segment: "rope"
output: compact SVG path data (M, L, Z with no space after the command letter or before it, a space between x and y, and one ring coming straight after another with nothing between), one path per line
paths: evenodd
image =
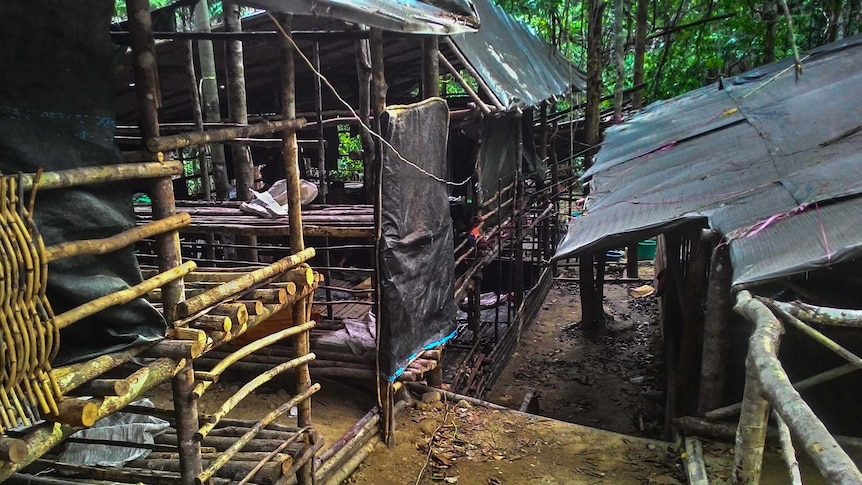
M394 153L398 160L412 167L424 175L438 182L451 186L462 186L471 182L472 176L460 182L450 182L431 173L402 156L400 152L379 134L372 130L346 100L340 95L336 89L324 75L318 71L308 57L303 53L295 42L273 15L267 11L267 15L271 18L282 35L292 46L312 71L331 91L342 105L346 107L363 128L375 138Z

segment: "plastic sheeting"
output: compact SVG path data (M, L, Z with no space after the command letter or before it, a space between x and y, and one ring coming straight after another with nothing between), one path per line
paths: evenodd
M108 34L114 4L108 0L89 1L85 9L69 9L69 3L62 0L38 0L30 2L10 2L0 17L0 65L7 67L0 71L0 167L3 173L34 172L40 167L48 171L121 163L120 154L114 142L112 45ZM36 199L34 219L46 245L75 240L108 237L135 225L131 196L135 188L123 183L38 192ZM163 337L166 325L161 315L142 298L128 304L103 311L62 331L60 349L53 365L60 365L123 348L142 340L155 340ZM70 258L50 264L47 296L57 314L94 299L139 283L142 278L131 246L105 255Z
M585 90L585 74L568 61L555 49L540 38L526 26L509 15L490 0L473 0L474 5L481 20L481 27L477 33L451 36L453 41L500 101L507 108L536 106L543 101L556 96L564 95L573 90Z
M154 444L154 437L163 433L170 427L169 422L156 417L124 412L116 412L96 422L92 427L76 432L72 437L93 440L106 440L136 444ZM59 456L59 461L73 464L117 467L139 458L144 458L150 454L150 450L139 447L121 447L113 445L101 445L89 443L67 443ZM153 408L153 403L147 398L130 404Z
M583 176L592 184L585 216L573 219L555 258L614 247L660 233L686 222L701 221L730 240L734 285L750 284L827 266L860 255L862 233L856 227L862 204L857 197L862 193L862 121L855 106L862 97L862 36L856 36L804 53L804 71L796 80L792 59L784 60L651 106L627 123L609 129L594 166Z
M238 3L262 9L298 15L333 18L357 24L365 24L385 30L406 32L416 34L428 34L445 35L464 32L473 32L479 27L479 19L470 1L466 0L401 0L397 2L378 0L242 0Z
M381 316L378 346L380 371L385 379L394 380L414 356L423 350L439 345L454 336L455 324L453 240L447 186L401 160L392 150L386 150L383 158L382 207L382 239L380 243ZM382 114L383 136L406 159L438 178L445 178L449 114L446 102L438 97L408 106L391 106Z

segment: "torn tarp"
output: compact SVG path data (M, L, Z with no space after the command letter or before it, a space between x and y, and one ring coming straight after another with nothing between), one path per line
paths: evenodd
M862 34L804 53L804 70L797 78L792 58L783 60L651 106L628 122L609 129L594 166L584 175L592 187L585 215L573 219L555 257L612 248L654 235L689 221L700 221L728 238L734 271L733 285L749 284L827 266L862 254L862 235L857 226L862 207L862 121L855 106L862 97Z
M439 345L453 336L455 331L454 272L452 222L450 218L447 185L435 179L445 177L449 110L446 102L438 97L412 105L388 107L382 115L383 136L400 154L386 149L383 159L382 208L382 239L379 247L381 291L380 301L382 317L379 326L379 365L382 376L390 381L395 379L414 356L423 350ZM402 157L420 168L409 165Z

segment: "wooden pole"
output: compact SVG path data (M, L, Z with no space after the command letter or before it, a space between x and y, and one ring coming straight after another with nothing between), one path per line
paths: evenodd
M292 132L305 126L306 120L302 118L296 119L292 118L272 121L265 120L254 124L239 126L230 126L222 128L211 129L199 132L195 131L163 136L147 140L147 148L152 151L169 151L192 145L207 144L229 141L233 139L273 133L286 130Z
M862 483L862 474L810 408L793 388L776 355L780 336L783 331L783 326L764 304L754 298L745 290L737 294L737 300L734 310L755 323L755 330L750 339L747 366L758 381L758 386L763 394L774 405L777 412L788 426L808 454L828 483L845 484L855 484ZM743 401L743 416L747 409ZM739 423L741 430L743 417Z
M730 298L732 270L728 246L722 244L713 249L711 258L706 300L706 307L703 330L703 344L698 405L698 414L717 408L722 402L726 372L727 356L729 345L729 328L731 305Z
M246 89L244 69L242 41L236 40L230 40L225 43L225 52L227 80L228 108L229 121L241 125L248 124ZM232 144L231 147L234 171L236 179L236 187L237 199L243 201L250 201L254 180L254 170L248 146L244 144ZM238 32L242 30L239 6L233 2L223 1L223 8L224 21L227 32Z
M174 231L190 224L191 219L188 213L179 213L128 230L116 235L107 238L66 242L45 248L46 260L50 262L70 257L89 255L97 255L112 252L147 238L170 231Z
M491 111L490 109L460 74L445 57L442 53L438 52L439 61L452 76L457 81L483 114L488 115Z
M288 190L288 205L290 232L290 245L292 253L296 253L305 249L302 227L298 147L296 135L296 130L287 128L282 132L282 154ZM296 111L295 73L293 45L291 38L284 38L282 46L283 78L282 83L282 121L295 121ZM285 33L289 37L291 30L291 21L289 16L282 16L282 26Z
M195 385L192 361L190 359L180 372L172 380L172 391L177 433L177 442L180 464L181 481L182 485L194 485L196 476L202 471L201 447L200 442L195 439L195 434L199 426L197 404L192 392Z
M421 41L422 51L422 73L421 96L424 99L440 96L439 79L439 41L437 36L423 36Z
M802 485L802 480L798 462L796 458L796 454L792 442L790 431L787 425L776 411L772 409L772 416L778 430L779 440L781 448L780 454L788 469L788 473L791 485Z
M189 94L196 131L203 131L204 127L204 122L202 109L199 94L194 58L194 51L192 41L188 40L185 44L186 62L186 74L188 82ZM209 163L205 146L198 146L198 154L199 172L201 179L201 186L202 198L207 201L212 200L212 189Z
M519 108L515 114L515 122L517 122L515 160L515 184L513 212L512 219L515 225L514 230L515 237L512 248L513 254L513 260L514 286L513 290L514 298L514 308L519 310L524 298L524 267L523 250L524 218L525 212L524 201L523 158L524 154L523 141L523 113ZM521 322L519 322L518 334L520 339L520 330Z
M373 179L372 168L374 163L375 145L373 138L365 127L369 122L371 114L371 88L372 70L369 39L357 40L355 48L356 58L358 105L358 113L363 123L360 129L360 139L363 149L363 180L364 200L368 201L373 198L370 186Z
M176 175L181 175L183 171L182 163L178 161L150 161L152 162L125 163L114 165L87 167L63 170L52 172L43 172L37 183L34 174L24 174L19 183L20 190L29 191L35 187L38 191L66 188L83 185L120 181L170 177Z
M491 101L498 111L505 111L505 107L504 107L495 93L490 88L482 77L475 69L469 61L464 56L449 36L442 37L455 56L468 72L476 81L480 89Z
M221 114L218 90L218 86L213 47L211 40L199 40L197 45L201 71L201 76L199 89L203 104L203 114L205 122L214 123L221 123ZM209 147L212 159L213 177L215 185L216 200L229 200L229 184L223 145L216 144ZM202 33L209 33L211 29L208 5L208 0L200 0L195 4L194 17L195 29Z

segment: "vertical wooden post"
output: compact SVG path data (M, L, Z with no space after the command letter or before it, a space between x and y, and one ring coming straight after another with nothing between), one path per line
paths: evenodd
M288 213L290 232L290 251L294 254L305 249L302 223L299 170L298 161L298 148L296 132L290 128L282 132L282 153L288 193ZM282 44L283 79L282 84L282 119L288 120L296 117L295 67L293 46L289 38L284 38ZM296 368L295 374L297 394L311 388L311 380L308 365L302 364ZM303 427L311 425L312 407L311 399L307 399L297 404L297 426ZM309 298L304 298L294 304L292 316L294 325L302 325L309 317ZM293 344L298 356L310 353L309 332L302 332L293 337ZM298 471L297 477L299 485L310 485L313 481L313 464L310 462ZM280 19L283 29L287 35L291 35L292 23L290 16L282 15Z
M504 239L502 234L503 232L503 221L504 219L502 211L503 193L503 179L498 177L497 208L497 221L498 227L497 236L497 287L495 288L496 296L495 318L494 325L494 341L495 347L499 342L499 336L500 296L503 286L503 263L502 252ZM507 298L506 304L507 308L512 304ZM507 324L510 322L507 319Z
M515 279L514 297L516 317L524 298L523 233L524 214L525 210L522 166L523 162L523 113L519 108L515 114L517 126L517 140L515 156L515 185L514 189L515 197L513 208L513 220L515 224L514 230L515 234L514 244L512 248ZM520 336L521 321L519 322L518 336Z
M136 88L139 106L141 132L144 142L159 135L157 106L158 98L155 47L148 0L126 0ZM191 360L182 371L172 379L180 462L181 484L192 485L202 468L199 443L193 438L198 426L196 403L191 392L194 385L194 375ZM152 210L154 219L161 219L175 214L175 202L171 178L160 178L153 183L152 194ZM181 257L178 231L172 231L157 237L158 265L161 272L181 265ZM166 319L171 323L175 320L175 307L184 297L183 279L179 279L162 287L162 299Z
M186 71L188 83L189 93L196 130L202 131L204 126L203 121L202 109L198 92L197 79L195 68L193 46L192 41L188 40L185 44L186 60ZM198 145L198 158L201 181L202 199L209 201L212 197L212 189L211 185L209 165L204 145Z
M676 287L682 313L683 326L680 341L680 349L678 367L679 384L676 388L681 391L678 396L679 412L686 415L696 412L700 371L702 335L702 325L700 311L703 294L704 282L710 254L707 244L700 238L700 229L686 233L688 256L684 273L682 267L678 264L670 267L676 280L682 282Z
M761 395L753 362L749 355L746 365L746 375L742 406L736 437L736 445L734 453L734 466L732 473L731 482L735 485L757 485L760 479L769 410L769 403Z
M626 276L630 278L639 278L638 261L638 257L637 253L638 249L638 244L639 243L635 242L628 245L627 248Z
M730 321L732 268L729 255L729 248L727 244L719 244L712 252L707 290L703 340L702 359L698 405L698 414L717 408L722 405L722 401L726 371L726 357L729 345L729 331L728 326Z
M231 122L239 124L248 124L247 103L242 41L236 40L230 40L225 43L227 71L228 117ZM231 146L232 160L236 182L236 189L237 199L243 201L251 200L252 196L251 191L254 184L254 168L248 144L234 143ZM226 31L231 32L238 32L242 31L241 22L241 11L238 4L225 1L223 5L223 9ZM258 262L257 239L255 235L237 237L239 242L251 247L239 250L240 258L254 262Z
M364 126L369 123L371 112L371 72L372 68L371 64L369 40L361 39L356 41L355 49L356 55L356 64L358 88L358 113ZM371 188L373 177L372 169L375 155L374 146L374 140L368 131L361 125L360 130L360 139L363 149L363 188L366 201L373 202L374 197Z
M373 197L375 229L375 272L373 276L373 285L378 296L376 300L376 306L378 310L378 330L388 324L386 312L381 306L382 292L380 277L382 270L380 256L382 240L382 178L383 148L381 143L376 142L375 159L372 170L373 180L370 186ZM387 87L385 79L384 64L382 30L373 27L370 31L369 45L370 49L372 86L371 93L373 124L374 129L377 133L381 133L380 116L385 109ZM381 379L378 372L379 403L382 415L381 423L383 439L390 447L395 445L394 436L394 399L391 383Z
M328 188L327 183L326 162L326 147L323 123L322 98L322 85L320 76L315 75L315 116L317 124L318 147L318 157L317 164L318 168L319 194L320 200L323 204L327 204L327 196ZM320 44L316 40L313 45L313 62L315 70L321 73L320 50ZM331 267L331 252L329 248L329 244L330 240L328 236L324 238L324 245L327 249L323 253L323 263L326 268ZM327 319L333 319L333 305L327 303L326 308ZM332 301L331 295L331 291L328 286L325 290L326 302ZM323 271L326 282L331 280L331 271L327 269ZM334 147L336 152L339 147Z
M581 303L581 320L583 328L592 328L596 324L597 318L595 306L595 286L594 257L593 253L583 253L578 256L579 264L579 291Z
M201 73L200 86L198 87L203 103L203 117L206 122L221 122L221 116L217 79L212 41L208 40L197 41ZM229 183L224 152L224 146L220 144L210 145L210 150L212 161L212 169L216 196L217 200L229 200ZM199 0L195 6L194 15L194 22L196 31L203 32L211 32L210 20L207 0Z
M421 96L424 100L433 97L437 97L440 95L439 82L439 40L437 36L424 36L422 39L422 75Z
M468 328L473 331L473 344L476 345L481 341L481 273L479 273L473 277L473 284L471 289L468 293L469 308L468 315Z
M246 90L246 84L244 74L243 47L241 40L227 40L225 44L225 54L227 69L228 116L231 123L248 124ZM252 160L246 144L233 143L231 148L236 185L237 200L245 201L250 200L254 181ZM223 12L226 31L231 32L241 32L240 7L232 2L224 1L223 6Z

